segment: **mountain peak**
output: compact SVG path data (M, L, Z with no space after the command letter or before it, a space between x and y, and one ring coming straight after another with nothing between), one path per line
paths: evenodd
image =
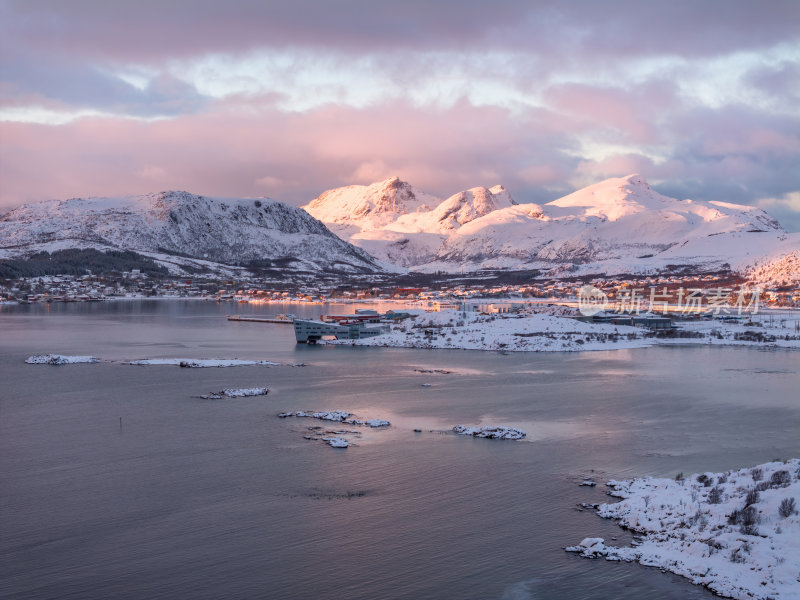
M310 214L326 223L347 224L358 224L363 228L372 228L381 227L402 215L428 209L441 201L418 190L398 177L394 176L369 185L354 185L328 190L303 207Z
M647 210L658 210L673 205L680 201L659 194L653 190L644 178L637 174L633 174L618 178L610 178L588 186L549 203L546 206L567 209L583 208L585 217L594 216L613 221L618 220L625 216Z
M632 185L636 186L643 187L650 189L650 185L645 179L644 177L637 173L635 173L618 179L625 181Z

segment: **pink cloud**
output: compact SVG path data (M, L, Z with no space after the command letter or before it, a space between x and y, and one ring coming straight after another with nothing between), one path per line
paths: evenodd
M557 85L550 88L544 94L545 101L551 109L572 117L575 121L575 128L591 131L605 141L614 142L629 142L643 144L657 144L661 139L658 123L668 113L677 109L680 105L674 86L668 83L655 81L629 90L615 87L599 87L594 85L573 83Z
M295 203L308 201L326 188L353 183L365 183L396 174L433 193L446 194L468 187L501 183L500 178L533 164L548 165L556 172L564 172L564 157L557 150L566 141L548 125L543 115L528 115L514 126L515 118L505 110L472 106L462 101L446 111L421 110L401 103L364 110L330 106L304 113L283 113L275 109L264 109L257 113L226 110L153 122L107 118L85 118L60 126L13 123L1 123L0 167L4 184L0 193L0 205L10 206L21 202L53 197L141 193L164 189L182 189L210 195L259 196L266 194Z

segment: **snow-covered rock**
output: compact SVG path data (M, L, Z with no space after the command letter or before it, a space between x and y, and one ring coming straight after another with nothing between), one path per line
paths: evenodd
M466 435L474 437L492 439L518 440L523 438L527 435L524 431L512 428L501 426L473 426L457 425L451 430L460 435Z
M169 192L114 198L81 198L48 201L22 206L0 216L0 257L25 256L37 251L70 248L122 249L136 251L169 266L185 263L190 266L201 260L207 264L246 265L251 261L278 269L318 270L331 268L347 272L378 272L386 268L362 250L347 243L329 231L325 225L302 210L273 200L211 198L182 192Z
M326 438L322 438L322 440L332 447L337 448L346 448L349 446L349 442L345 438L339 437L328 437Z
M388 420L376 418L368 419L353 417L351 412L340 410L316 411L304 411L290 411L279 413L278 416L282 418L292 417L309 418L314 418L327 421L340 422L355 425L366 425L373 428L386 427L391 424Z
M36 355L28 357L25 361L28 364L41 364L58 365L84 363L96 363L100 362L100 359L92 356L69 356L57 354L48 354L44 355Z
M602 538L586 538L577 545L565 549L588 558L604 557L608 560L634 561L676 573L721 595L736 598L779 599L800 597L800 515L796 512L800 495L800 459L791 459L726 472L695 474L688 478L664 479L647 478L608 482L612 495L624 499L619 503L599 505L599 516L618 520L619 524L640 534L632 547L608 546Z
M336 410L332 411L323 411L310 413L303 411L298 411L296 414L297 417L310 417L323 420L339 422L342 422L349 417L351 413L345 411Z
M267 395L269 392L269 388L263 387L257 388L237 388L225 389L219 392L211 393L200 397L206 399L212 399L235 398Z

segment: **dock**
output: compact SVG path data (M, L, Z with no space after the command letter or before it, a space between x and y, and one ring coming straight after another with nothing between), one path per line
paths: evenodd
M294 321L294 317L285 317L281 318L281 316L270 318L244 317L237 315L227 315L227 321L255 322L264 323L272 323L292 325Z

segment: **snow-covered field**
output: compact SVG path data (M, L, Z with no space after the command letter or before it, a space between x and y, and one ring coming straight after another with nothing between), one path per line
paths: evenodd
M587 538L566 550L588 558L633 561L667 570L680 575L721 595L736 598L781 599L800 598L800 517L797 510L800 497L800 458L720 473L695 474L687 478L665 479L646 478L609 482L610 495L623 498L622 502L598 505L598 514L605 518L617 519L620 525L639 533L632 547L622 548L606 545L603 538Z
M331 343L373 346L389 346L423 348L497 350L520 351L569 351L603 349L611 347L642 347L649 343L638 338L642 330L633 327L589 324L570 319L543 314L535 314L523 317L488 316L472 312L465 314L452 309L430 314L420 310L408 310L417 315L417 319L409 319L392 327L391 333L360 340L339 340Z
M793 321L757 315L743 323L719 321L675 321L679 328L672 334L651 334L649 330L641 327L622 326L604 323L585 323L568 317L542 313L518 315L484 315L473 312L463 313L452 309L430 314L420 310L408 310L417 316L394 325L388 334L360 340L337 340L328 343L374 346L444 349L465 349L507 351L570 351L638 348L661 344L698 344L753 345L800 349L800 333L794 329ZM541 307L542 311L558 309Z

